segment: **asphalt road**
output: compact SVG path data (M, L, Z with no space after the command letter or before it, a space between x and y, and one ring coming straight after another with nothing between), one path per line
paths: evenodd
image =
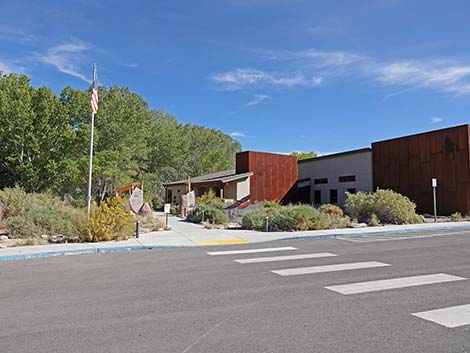
M345 295L324 287L353 283L441 273L470 279L470 232L459 231L456 235L435 236L431 233L417 233L420 237L399 240L403 235L389 237L284 241L258 244L123 252L58 257L7 262L0 264L0 352L48 352L159 352L244 352L288 353L305 352L356 352L365 353L396 352L443 353L470 352L470 324L451 328L411 315L420 312L470 303L470 280L463 280ZM270 271L312 266L321 266L376 262L384 266L287 276L281 276ZM242 264L233 260L240 259L307 254L329 253L337 256ZM247 254L212 256L205 252L294 246L297 250Z

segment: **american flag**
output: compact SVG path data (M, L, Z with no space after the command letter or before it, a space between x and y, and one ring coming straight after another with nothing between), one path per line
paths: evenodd
M97 70L96 65L94 65L93 70L93 85L91 98L90 105L91 109L93 113L97 113L98 111L98 87Z

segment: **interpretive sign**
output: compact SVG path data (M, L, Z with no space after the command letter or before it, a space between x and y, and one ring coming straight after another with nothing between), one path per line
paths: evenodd
M196 205L196 202L195 193L196 192L192 191L188 193L187 194L187 204L188 210L189 210L193 209Z
M135 188L129 200L129 206L132 212L136 214L139 212L143 205L144 201L143 195L143 190L139 189L140 188Z

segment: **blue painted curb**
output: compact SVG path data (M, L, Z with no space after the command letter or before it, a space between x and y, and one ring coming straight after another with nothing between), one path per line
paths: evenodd
M192 248L197 246L195 245L145 245L136 245L97 247L82 249L61 250L32 253L19 254L0 256L0 261L21 260L21 259L42 258L52 256L59 256L84 254L119 251L142 250L158 249L181 248ZM414 233L423 231L438 230L464 229L468 228L470 231L470 224L448 226L428 227L416 229L400 229L381 231L373 231L358 233L339 233L316 235L299 235L275 239L265 240L247 243L245 244L256 243L260 243L276 241L319 239L342 237L364 237L376 235L396 234L407 233ZM221 246L219 245L208 245L211 246Z

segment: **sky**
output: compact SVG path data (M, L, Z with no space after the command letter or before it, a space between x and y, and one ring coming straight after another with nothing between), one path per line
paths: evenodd
M272 0L110 1L1 0L2 18L0 25L0 71L29 74L33 86L47 86L59 93L66 85L85 90L91 83L93 62L98 65L100 85L126 86L143 97L152 109L161 109L176 116L180 122L202 125L220 129L238 140L244 149L284 153L296 151L314 151L325 154L370 146L371 142L470 122L470 2L465 0L434 1L390 0L350 1Z

